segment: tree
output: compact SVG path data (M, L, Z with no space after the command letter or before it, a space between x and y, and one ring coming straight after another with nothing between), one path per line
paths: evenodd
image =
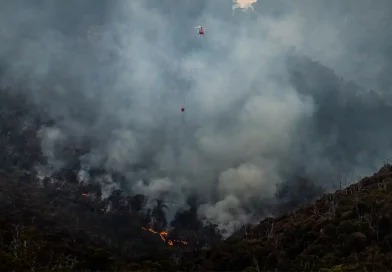
M156 199L156 205L152 210L152 215L153 221L152 228L157 231L161 231L165 230L167 226L167 222L166 215L164 209L167 209L167 205L164 204L163 200L160 199Z
M130 212L130 209L129 204L125 196L125 192L119 189L118 189L114 191L113 191L108 200L111 203L113 211L121 212L125 213Z
M148 199L149 198L141 194L139 194L132 196L128 197L128 203L130 204L132 213L137 213L141 211L142 211L146 204Z

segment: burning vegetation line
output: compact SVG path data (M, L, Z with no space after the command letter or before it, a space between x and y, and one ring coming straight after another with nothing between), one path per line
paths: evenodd
M146 228L142 227L143 230L146 230L155 234L158 234L163 241L168 243L168 245L173 246L174 244L174 242L179 243L181 243L186 245L189 244L185 241L173 240L167 240L166 236L168 235L168 232L164 231L158 232L150 228Z

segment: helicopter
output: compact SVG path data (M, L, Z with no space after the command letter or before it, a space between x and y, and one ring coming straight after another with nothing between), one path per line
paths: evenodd
M198 35L203 35L204 36L205 29L203 28L205 27L199 26L193 28L199 29L198 30Z

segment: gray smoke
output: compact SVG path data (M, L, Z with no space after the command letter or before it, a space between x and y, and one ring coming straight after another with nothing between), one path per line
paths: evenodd
M287 61L292 48L333 69L338 74L380 91L389 91L390 53L391 37L386 27L391 21L387 14L391 9L391 1L378 1L377 5L369 0L316 2L312 1L258 1L250 11L232 10L232 0L203 1L199 0L168 1L148 0L120 1L28 1L17 0L0 4L0 54L3 86L19 86L28 91L34 101L54 118L57 128L43 128L41 134L43 151L48 155L51 169L62 168L65 158L59 150L66 146L89 147L90 152L79 157L82 167L79 176L85 181L89 179L87 171L93 168L101 168L123 174L127 181L120 186L132 193L142 193L154 198L167 198L177 203L168 216L185 204L188 197L194 194L204 201L199 210L200 216L227 227L234 222L246 222L260 217L262 206L275 201L276 185L300 174L329 189L338 176L353 173L368 174L390 155L391 137L390 121L377 112L372 115L371 128L360 123L370 114L366 99L354 99L361 89L353 87L353 93L345 95L346 87L330 83L338 78L323 77L326 71L315 71L316 67L299 60ZM110 176L99 180L108 191L119 186ZM206 35L200 38L193 26L205 25ZM347 118L347 102L354 109Z

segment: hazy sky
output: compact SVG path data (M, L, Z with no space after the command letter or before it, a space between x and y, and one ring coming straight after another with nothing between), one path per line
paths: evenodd
M383 92L389 92L391 34L388 30L392 2L386 0L372 1L368 0L324 1L296 0L260 0L247 10L233 9L233 0L184 0L180 1L158 0L93 0L43 1L13 0L2 2L0 10L0 56L4 72L2 85L22 85L43 109L49 112L57 122L58 128L41 130L43 147L53 167L60 167L66 162L58 150L64 145L90 145L92 152L80 158L85 170L98 166L123 173L128 179L124 189L149 194L151 198L164 196L178 203L169 213L183 206L188 196L196 194L204 204L199 207L200 215L224 225L237 221L248 221L252 216L249 205L273 198L276 183L284 181L299 169L313 178L322 170L323 180L334 179L336 163L326 150L338 143L339 130L328 134L328 140L310 137L309 123L316 122L320 106L311 95L303 96L290 80L290 72L286 64L286 52L292 48L335 70L338 74ZM369 135L350 156L346 172L368 173L387 155L390 135L388 131L382 138L373 157L367 155L375 135ZM116 181L100 179L105 188L115 188ZM206 36L198 36L194 26L205 26ZM353 118L362 119L364 114L360 109ZM381 128L388 124L375 122ZM334 113L333 104L328 111ZM336 116L344 124L343 117Z

